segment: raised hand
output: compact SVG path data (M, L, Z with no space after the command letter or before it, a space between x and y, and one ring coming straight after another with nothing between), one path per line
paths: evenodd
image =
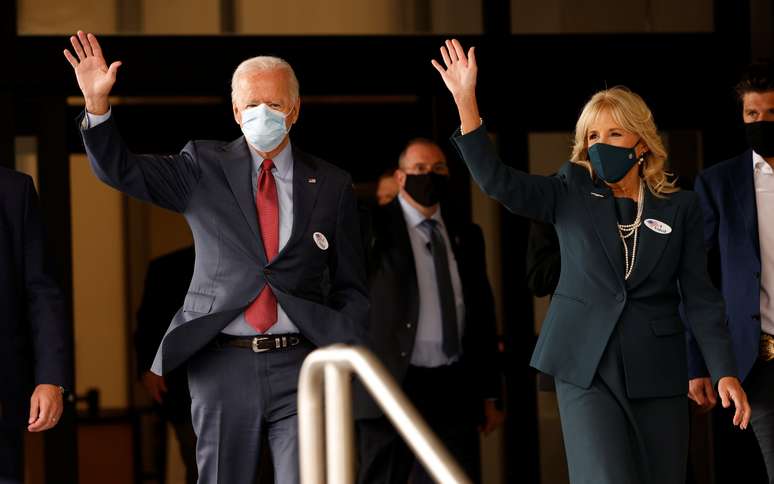
M446 40L445 45L440 49L445 68L437 61L433 59L432 64L440 74L446 86L453 96L459 112L462 132L467 133L480 127L480 120L475 93L477 74L477 67L474 47L470 48L467 54L458 40Z
M117 71L121 64L120 60L114 62L108 67L97 39L93 34L78 31L76 36L71 36L70 40L77 58L68 50L64 49L64 55L75 71L77 81L86 101L86 110L93 114L104 114L109 110L108 96L116 80Z
M440 74L445 84L456 100L462 97L475 96L475 92L477 72L477 67L475 55L475 47L471 47L466 55L462 46L458 40L454 39L445 41L445 45L440 48L442 58L446 67L445 69L440 63L433 59L432 64Z

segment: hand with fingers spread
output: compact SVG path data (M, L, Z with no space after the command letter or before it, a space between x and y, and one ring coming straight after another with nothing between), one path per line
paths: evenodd
M108 66L103 56L101 48L94 34L78 31L77 35L69 37L77 58L68 50L64 49L64 55L73 68L80 88L85 98L87 112L94 114L104 114L109 110L108 96L116 80L117 69L122 65L120 61L113 62Z
M63 412L63 395L59 386L47 384L41 384L36 387L30 400L30 416L28 422L28 430L31 432L39 432L47 430L55 426L59 420Z
M437 60L431 60L432 64L440 74L446 86L452 94L457 105L461 121L462 132L466 133L476 129L480 126L480 119L475 93L477 74L477 66L475 54L475 47L471 47L466 54L462 46L458 40L454 39L446 41L444 46L440 49L445 68Z
M751 415L751 409L747 399L747 396L741 385L739 379L735 377L722 377L718 383L718 392L720 396L723 408L729 408L732 402L733 402L736 411L733 417L733 424L743 429L747 428Z

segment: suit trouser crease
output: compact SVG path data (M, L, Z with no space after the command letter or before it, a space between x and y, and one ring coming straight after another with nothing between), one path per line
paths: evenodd
M256 353L244 348L210 346L193 357L188 365L189 383L192 400L192 418L197 437L197 462L200 484L253 484L260 456L261 434L267 433L277 484L295 484L299 482L297 417L297 385L301 364L312 348L308 346L300 346L281 352Z
M684 484L688 451L688 402L685 396L658 398L631 399L627 396L622 354L619 336L620 323L609 340L590 389L585 389L557 379L556 388L571 484Z

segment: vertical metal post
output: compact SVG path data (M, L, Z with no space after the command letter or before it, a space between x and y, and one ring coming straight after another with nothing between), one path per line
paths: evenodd
M298 402L301 480L302 484L351 484L354 480L354 448L350 377L353 372L357 375L435 481L442 484L470 484L470 480L425 422L386 369L373 354L362 348L334 345L313 352L304 360L299 381L299 398ZM323 438L321 391L323 371L325 378L326 437ZM327 480L323 461L325 451L327 443Z
M349 365L345 363L326 363L324 373L326 427L327 473L328 483L345 484L354 484L354 447L351 387Z
M300 454L299 458L301 482L305 484L325 484L325 476L324 457L325 447L323 423L322 365L304 364L300 372L298 392L299 450Z

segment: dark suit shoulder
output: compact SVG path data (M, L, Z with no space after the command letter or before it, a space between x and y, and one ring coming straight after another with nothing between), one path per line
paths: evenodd
M192 140L187 143L186 148L190 146L195 147L196 151L207 152L211 151L214 152L229 150L232 146L237 145L243 142L243 136L233 141L213 140Z
M29 175L10 169L4 167L0 167L0 185L4 191L7 190L20 190L27 185L32 183L32 179Z
M591 177L587 168L577 163L570 161L566 161L557 172L556 176L564 180L568 185L587 184L591 183Z
M748 149L744 152L734 157L716 164L702 171L700 175L705 181L711 182L725 179L738 168L740 164L748 164L752 172L752 151Z

